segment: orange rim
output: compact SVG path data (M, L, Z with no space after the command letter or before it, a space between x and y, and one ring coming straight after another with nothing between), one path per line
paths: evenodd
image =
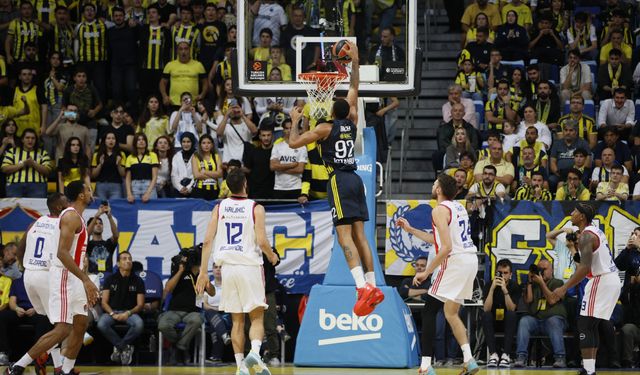
M314 72L310 73L301 73L297 75L299 79L309 83L314 82L318 84L318 88L325 89L330 87L335 86L336 82L343 80L348 77L348 74L341 72Z

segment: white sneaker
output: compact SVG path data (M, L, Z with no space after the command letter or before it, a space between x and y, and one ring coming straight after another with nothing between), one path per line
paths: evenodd
M268 365L272 367L276 367L281 365L281 363L279 359L275 357L268 361Z
M498 367L498 363L500 359L497 353L492 353L487 363L487 367L490 368L494 368Z
M121 354L119 350L114 346L113 351L110 357L111 362L115 362L120 363L121 361Z
M4 366L9 364L9 359L8 355L4 352L0 352L0 366Z
M502 368L510 368L511 366L511 362L509 354L503 353L499 362L499 367Z
M251 369L253 367L256 375L271 375L271 373L268 369L266 365L262 360L259 355L252 351L245 357L244 362L247 368Z

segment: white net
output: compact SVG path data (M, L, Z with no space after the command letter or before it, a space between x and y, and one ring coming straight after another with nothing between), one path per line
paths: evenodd
M345 79L348 75L342 72L317 72L315 73L302 73L298 75L298 80L304 87L308 95L308 99L310 108L310 116L315 119L330 118L333 99L337 84Z

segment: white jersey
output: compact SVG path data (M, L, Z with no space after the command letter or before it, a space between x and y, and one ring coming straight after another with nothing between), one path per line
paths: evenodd
M49 270L51 262L56 256L58 248L59 234L59 217L42 216L36 220L27 233L23 265L25 269L33 271L40 270L44 271Z
M476 253L477 249L472 240L471 235L471 230L469 218L466 208L463 205L456 201L444 201L440 203L440 205L448 208L450 213L449 224L449 234L451 241L452 249L450 255L454 255L466 253ZM433 226L436 249L437 253L441 245L441 239L434 221Z
M591 265L591 272L588 276L589 278L609 273L618 272L605 235L598 227L591 225L584 229L583 233L588 232L592 233L598 239L598 243L593 253Z
M84 219L82 217L74 208L70 207L61 212L60 217L60 221L65 214L74 215L74 214L80 216L82 225L82 229L79 233L75 233L69 252L75 263L80 269L83 269L84 263L84 257L87 248L88 236L87 230ZM52 260L51 265L60 268L65 268L61 261L56 256ZM60 239L60 227L58 224L57 231L57 238Z
M252 199L230 197L221 201L218 208L218 222L213 252L214 256L214 262L218 265L230 264L241 265L263 265L261 251L256 242L254 215L254 208L256 204Z

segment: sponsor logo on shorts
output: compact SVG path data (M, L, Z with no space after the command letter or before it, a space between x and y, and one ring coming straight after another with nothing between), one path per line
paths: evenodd
M377 340L382 338L381 330L384 324L383 318L379 315L375 314L370 314L364 317L359 317L353 313L349 314L346 313L337 315L337 316L323 309L319 309L319 327L324 331L331 331L337 333L340 331L353 334L345 336L339 336L331 338L319 339L317 344L320 346L333 345L351 342Z

